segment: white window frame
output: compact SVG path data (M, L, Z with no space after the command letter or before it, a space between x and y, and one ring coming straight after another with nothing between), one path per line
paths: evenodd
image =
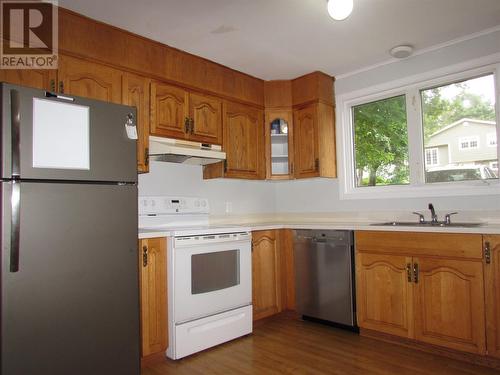
M468 137L463 137L459 138L458 145L459 150L462 151L467 151L477 149L479 148L479 136L466 136ZM471 146L471 142L472 142L475 141L477 146L473 147ZM466 142L467 146L468 147L463 147L464 142L465 144Z
M423 142L422 113L420 94L421 90L454 83L493 73L495 83L496 103L497 134L500 134L500 81L500 54L495 54L487 57L467 62L419 75L347 93L337 97L337 145L339 161L339 187L340 199L376 199L410 197L478 195L498 194L499 180L485 180L435 183L425 184L425 150ZM406 95L407 120L409 144L410 184L406 185L397 185L360 187L356 186L355 152L354 148L352 108L359 105L394 97L399 95ZM497 154L500 159L500 144L497 144Z
M432 167L437 166L440 164L439 155L439 148L435 147L430 147L432 148L426 148L424 152L425 152L425 154L424 158L426 167ZM432 163L432 161L433 157L432 152L435 152L436 156L436 163ZM427 163L427 154L428 152L431 153L430 157L431 163Z
M498 142L497 139L497 134L495 133L488 133L487 136L487 147L496 147Z

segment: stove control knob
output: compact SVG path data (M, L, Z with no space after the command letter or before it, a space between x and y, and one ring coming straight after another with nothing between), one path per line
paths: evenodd
M207 204L206 200L202 200L201 202L201 206L204 207L208 206L207 205Z
M200 201L198 200L196 200L194 204L196 208L197 207L200 207Z

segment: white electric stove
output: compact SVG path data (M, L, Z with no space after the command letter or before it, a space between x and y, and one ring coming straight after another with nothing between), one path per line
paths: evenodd
M166 354L169 358L178 359L247 334L252 333L251 233L248 228L237 226L209 226L209 205L207 199L187 197L149 196L139 198L139 230L166 231L173 234L168 238L167 255L169 347Z

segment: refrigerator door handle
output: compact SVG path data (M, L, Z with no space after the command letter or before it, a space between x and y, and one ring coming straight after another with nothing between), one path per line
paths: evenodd
M21 198L20 189L20 182L16 180L12 180L11 205L11 222L10 245L10 272L14 273L19 271L19 262L20 250L19 252L20 244L20 196Z
M12 177L20 177L20 135L21 117L21 113L20 94L18 90L10 90L11 108L11 173Z

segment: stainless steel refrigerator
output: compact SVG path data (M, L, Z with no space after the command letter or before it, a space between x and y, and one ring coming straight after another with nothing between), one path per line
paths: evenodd
M77 97L59 96L45 91L1 83L1 228L1 375L58 375L139 374L139 318L137 250L137 199L136 142L133 138L135 108Z

